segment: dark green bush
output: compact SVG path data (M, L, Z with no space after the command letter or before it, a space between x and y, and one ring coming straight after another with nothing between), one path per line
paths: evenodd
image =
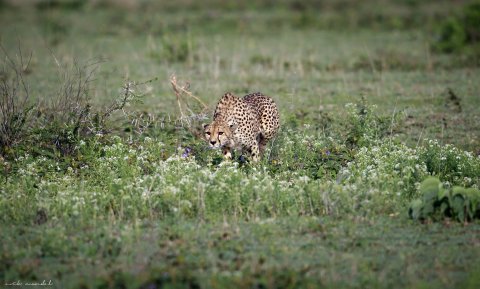
M456 18L451 18L442 24L440 31L440 34L438 39L433 48L438 51L443 52L449 53L457 51L463 48L466 44L466 36L465 29L460 20Z
M423 198L414 200L411 204L409 210L409 216L414 219L421 220L431 219L432 220L441 220L445 218L451 218L460 222L471 221L475 219L480 219L480 190L473 188L465 188L456 186L451 189L445 189L439 179L431 177L422 182L419 190Z
M465 14L464 19L465 29L467 40L467 42L472 43L478 43L480 40L480 2L471 5L465 10Z
M467 6L463 11L462 15L455 17L449 18L441 24L438 33L438 37L433 45L433 49L438 52L449 53L462 51L465 47L473 46L475 51L475 45L479 43L480 37L480 1Z

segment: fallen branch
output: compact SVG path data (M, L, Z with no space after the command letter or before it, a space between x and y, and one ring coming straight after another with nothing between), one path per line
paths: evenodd
M175 75L172 75L169 79L176 97L178 107L180 112L180 116L179 121L183 124L184 120L187 124L188 128L192 134L196 135L198 134L191 126L192 121L196 120L205 119L205 112L209 109L207 105L198 97L189 91L190 84L187 82L182 85L178 83ZM200 113L197 113L191 110L185 95L195 100L202 108ZM190 113L190 115L186 115L184 108L185 105Z
M182 119L185 115L183 111L181 103L182 101L186 103L188 103L182 98L183 94L185 94L189 96L198 102L202 107L203 111L208 109L208 107L200 98L196 96L191 92L189 90L190 85L187 81L183 86L178 84L177 80L175 75L172 75L170 79L171 84L177 99L177 104L178 104Z

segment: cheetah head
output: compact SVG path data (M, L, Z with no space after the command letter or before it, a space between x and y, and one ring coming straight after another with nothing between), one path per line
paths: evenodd
M223 123L213 122L214 123L204 125L204 130L205 138L209 144L210 148L218 148L226 146L233 146L233 134L234 126Z

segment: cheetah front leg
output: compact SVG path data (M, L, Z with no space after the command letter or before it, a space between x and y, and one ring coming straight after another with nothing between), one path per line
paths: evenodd
M261 132L257 138L257 139L259 146L259 151L261 156L263 155L267 144L267 140Z
M224 156L225 159L227 160L231 160L232 158L232 148L226 146L222 148L222 152Z
M259 147L258 143L256 143L252 145L250 149L251 154L253 162L258 162L260 153L259 151Z

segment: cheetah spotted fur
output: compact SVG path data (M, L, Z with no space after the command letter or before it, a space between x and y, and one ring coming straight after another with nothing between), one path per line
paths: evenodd
M279 128L279 113L275 102L269 97L258 92L246 95L241 99L230 93L224 94L217 105L213 117L213 122L204 126L205 137L211 148L221 148L226 159L232 159L232 150L239 149L249 152L254 162L257 162L262 154L268 141L275 136Z

